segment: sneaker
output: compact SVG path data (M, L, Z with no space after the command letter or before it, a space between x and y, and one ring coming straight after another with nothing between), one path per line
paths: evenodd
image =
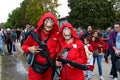
M85 75L85 77L88 77L88 75Z
M118 78L114 78L113 80L118 80Z
M86 79L89 80L91 80L91 78Z
M113 75L110 75L110 78L113 78Z
M103 76L100 76L100 80L104 80Z
M91 75L94 76L94 73L92 71Z

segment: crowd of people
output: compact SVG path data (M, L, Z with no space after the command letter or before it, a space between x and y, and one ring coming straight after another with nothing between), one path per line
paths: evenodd
M118 80L118 76L117 71L119 71L116 65L116 63L120 58L120 36L120 22L116 22L114 25L114 29L111 28L113 27L109 27L105 30L100 32L100 29L93 29L90 25L88 26L86 32L79 28L76 30L69 22L63 23L59 30L58 29L58 22L55 16L50 12L48 12L41 17L37 25L37 28L32 27L30 24L26 24L25 28L22 32L18 29L16 30L12 29L11 31L8 27L6 30L1 29L0 38L0 49L3 54L4 52L2 47L1 47L3 42L7 45L7 49L9 54L12 54L12 44L14 44L14 42L21 42L21 46L23 50L25 55L29 56L32 54L33 57L34 54L34 58L32 57L32 65L29 66L28 73L28 80L57 80L53 78L55 73L56 75L56 67L59 68L58 76L59 80L85 80L86 76L87 80L91 80L91 75L93 74L95 62L97 60L98 71L99 77L100 80L104 80L102 68L102 61L103 57L106 63L110 63L110 61L108 60L108 56L111 55L111 64L112 63L110 75L113 77L113 80ZM88 69L84 71L82 68L79 68L69 63L65 63L57 59L62 59L70 61L78 64L87 65ZM31 30L33 30L39 38L39 39L38 43L30 34ZM49 57L52 61L54 66L50 62ZM46 52L48 55L48 57L45 56ZM42 45L43 47L40 46Z
M15 42L20 42L20 38L21 32L19 28L15 30L16 29L12 29L9 28L5 29L1 29L0 32L0 51L1 55L4 55L3 43L4 44L8 45L7 46L7 48L8 54L12 54L13 49L12 51L13 48L14 50L13 46Z

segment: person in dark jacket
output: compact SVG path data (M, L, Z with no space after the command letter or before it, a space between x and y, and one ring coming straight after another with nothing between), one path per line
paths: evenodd
M116 62L119 58L120 60L120 57L118 57L120 54L120 47L119 49L120 45L119 47L120 41L119 43L120 38L119 40L120 26L120 22L116 22L114 25L114 31L111 32L109 37L110 39L109 38L110 50L111 58L112 62L112 66L111 70L110 75L113 75L114 80L118 80L118 76L116 68Z
M16 39L16 34L13 30L12 32L10 28L7 28L7 31L5 35L6 37L6 42L7 46L8 54L12 54L12 45L13 41L17 40Z
M86 37L90 40L92 30L92 26L88 26L87 30L88 31L84 33L81 37L82 42L84 43L84 38L86 38Z

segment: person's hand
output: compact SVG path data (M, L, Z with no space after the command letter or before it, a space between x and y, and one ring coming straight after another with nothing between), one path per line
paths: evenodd
M98 47L102 47L102 45L100 44L98 44Z
M67 63L68 66L72 68L74 68L74 67Z
M95 37L92 37L92 41L95 41Z
M39 48L39 46L33 46L28 48L29 52L33 53L31 54L36 54L40 52L40 51L43 49Z
M56 66L62 66L62 63L56 60Z
M109 40L109 37L107 37L107 40Z
M115 50L115 54L117 55L120 55L120 50Z

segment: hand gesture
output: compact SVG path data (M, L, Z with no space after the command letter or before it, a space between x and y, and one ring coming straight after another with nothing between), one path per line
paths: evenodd
M56 60L56 66L62 66L62 63Z
M70 68L74 68L74 67L67 63L67 64Z
M120 50L115 50L115 54L117 55L120 55Z
M40 51L43 49L39 48L39 46L33 46L28 48L29 52L33 53L31 54L36 54L40 52Z
M95 41L95 37L92 37L92 41Z
M102 45L100 44L98 44L98 47L102 47Z

